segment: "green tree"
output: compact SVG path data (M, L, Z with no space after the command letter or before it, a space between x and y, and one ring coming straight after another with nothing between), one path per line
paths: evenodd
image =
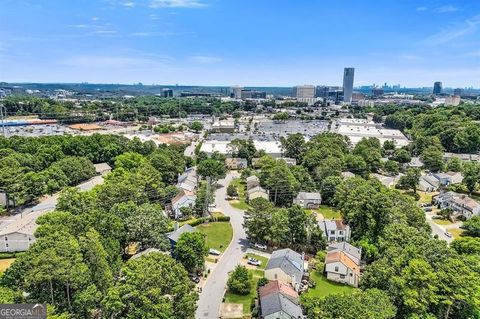
M409 163L411 160L411 156L409 152L405 149L401 148L400 149L396 149L394 152L392 159L397 162L403 164Z
M474 192L476 189L480 180L480 166L478 163L472 162L468 162L464 164L463 171L463 184L465 184L470 194Z
M297 160L297 162L301 162L303 155L306 150L306 143L303 134L298 133L294 134L287 135L287 138L281 137L281 143L284 155L285 157L293 158Z
M290 115L286 112L280 112L276 113L273 117L273 120L280 121L285 121L289 119L290 119Z
M226 175L226 168L224 163L216 160L214 159L206 159L198 164L197 170L198 174L204 177L210 177L213 181L217 181L217 180L225 177Z
M322 200L322 202L328 205L333 205L335 201L333 201L336 189L336 187L342 183L342 178L338 176L329 176L321 181L320 188L320 192Z
M462 161L458 158L457 157L453 157L447 162L446 169L447 167L447 171L460 172L462 171L463 167Z
M238 196L238 193L237 188L234 184L230 184L227 188L227 195L231 197Z
M208 255L208 249L206 245L205 238L205 234L198 232L193 232L191 233L183 233L179 238L175 246L174 253L175 258L184 266L187 271L192 272L196 270L203 270L205 261L204 257Z
M464 228L467 236L478 237L480 237L480 216L474 216L464 222L462 228Z
M150 253L139 258L128 261L122 269L120 276L122 280L117 281L114 287L110 288L102 303L105 310L105 316L111 318L153 318L168 319L172 318L189 319L194 317L198 296L183 266L170 257L159 253Z
M402 189L411 189L415 194L419 182L420 176L420 172L418 169L414 168L411 168L407 169L406 174L400 177L397 187L401 188Z
M247 270L245 266L237 265L233 272L229 276L227 283L228 290L233 293L241 295L248 295L252 287L252 274Z
M204 125L199 121L192 121L194 122L190 123L189 128L195 132L197 133L201 131L202 129L203 131Z
M263 198L257 198L250 201L250 208L246 210L244 217L244 227L248 238L251 242L264 244L271 240L271 216L275 210L273 204L267 200Z
M131 170L137 168L141 165L147 162L146 158L141 154L133 152L127 152L116 157L115 160L115 168L123 168L126 170Z
M389 160L384 163L384 170L389 174L393 176L397 175L399 172L399 167L396 161Z
M429 146L423 151L421 155L421 159L424 164L425 167L431 171L434 172L442 171L444 166L443 157L443 152L436 147L434 146Z
M138 242L142 248L154 247L163 250L168 250L168 244L164 234L168 232L169 226L169 221L167 217L166 218L160 205L147 203L139 206L136 210L125 222L127 229L127 239L131 242Z
M480 255L480 238L476 237L465 236L460 238L456 239L451 243L451 247L460 254L469 255Z

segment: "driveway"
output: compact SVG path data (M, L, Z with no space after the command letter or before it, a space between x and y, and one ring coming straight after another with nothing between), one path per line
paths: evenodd
M445 235L446 230L445 227L442 226L435 223L432 219L432 214L427 213L426 215L426 219L428 223L431 227L432 231L432 235L437 235L440 240L444 240L448 243L450 243L452 242L454 238L453 237L449 237Z
M235 172L229 172L225 179L218 181L218 187L215 194L215 199L216 209L230 217L230 222L233 229L233 237L231 242L223 254L216 267L209 275L201 293L198 303L198 307L196 313L195 318L199 319L212 318L219 318L220 308L226 287L228 275L242 259L248 247L246 236L243 226L243 221L244 211L233 208L225 199L226 195L226 189L232 179L239 175Z

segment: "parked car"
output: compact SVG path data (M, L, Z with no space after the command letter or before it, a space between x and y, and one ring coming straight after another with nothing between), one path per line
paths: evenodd
M256 248L262 250L267 250L267 245L256 243L254 244L254 248Z
M248 264L256 266L260 266L261 265L261 261L260 261L257 259L249 257L247 262Z
M212 248L209 249L209 254L213 255L218 256L222 253L221 252Z
M450 238L452 237L452 234L450 232L446 231L445 233L444 231L444 235Z
M200 282L200 278L197 276L193 274L190 274L189 276L192 281L193 282L197 284Z

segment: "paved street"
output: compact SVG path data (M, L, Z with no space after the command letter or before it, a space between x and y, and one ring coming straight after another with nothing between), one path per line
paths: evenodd
M428 214L427 212L426 217L426 219L428 223L431 227L432 231L432 235L438 235L438 237L440 240L444 240L448 242L446 243L450 243L453 241L453 237L449 237L445 235L446 230L444 227L437 224L432 220L432 214Z
M220 211L231 218L230 220L233 230L233 237L232 241L222 256L216 267L209 275L201 293L196 314L196 319L213 318L218 318L220 306L221 305L228 277L228 273L234 269L237 264L239 264L248 247L245 232L243 228L243 211L233 208L225 199L227 186L234 177L236 173L229 173L226 178L218 182L219 187L216 192L215 197L216 210Z

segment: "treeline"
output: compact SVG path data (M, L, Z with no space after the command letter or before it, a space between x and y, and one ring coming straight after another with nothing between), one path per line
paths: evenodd
M394 108L390 107L380 108L375 110L377 116L385 116L385 126L401 130L413 138L414 142L418 140L429 138L437 138L443 147L447 152L467 153L474 153L480 151L480 127L477 122L480 120L480 107L473 105L462 105L455 107L441 107L435 108L425 107L403 108Z
M18 258L0 279L0 302L5 303L21 302L36 303L47 303L55 307L51 318L193 318L198 296L183 266L167 255L153 252L141 258L127 260L134 246L141 250L152 247L165 252L171 248L164 234L173 228L162 207L178 192L170 183L175 182L177 173L185 167L183 156L176 148L165 147L155 148L148 154L126 152L113 158L115 169L105 177L105 182L84 193L76 188L68 188L61 193L55 211L47 214L38 219L39 226L35 234L37 240L26 253Z
M362 290L350 295L333 296L322 299L314 298L303 298L303 304L306 309L308 317L313 319L322 318L373 318L379 319L396 318L478 318L480 311L479 299L480 287L480 251L473 248L478 246L478 241L474 243L462 240L462 246L454 242L450 248L446 242L430 237L430 227L426 224L424 214L410 197L401 194L394 190L388 189L375 180L367 180L358 177L347 179L336 187L333 203L341 211L344 218L352 228L352 243L361 246L363 257L368 263L360 283ZM354 305L355 313L343 315L339 311L346 305Z
M123 121L146 121L152 116L185 117L190 114L201 114L214 115L231 114L235 111L252 109L255 106L248 103L243 104L236 102L223 102L216 98L163 98L155 96L142 96L129 99L116 99L101 101L84 101L76 103L69 101L59 101L46 98L42 98L20 95L15 95L6 97L3 102L7 110L7 115L27 115L36 114L42 119L55 119L66 123L99 121L108 120L112 115L115 119Z
M92 163L106 162L112 164L117 156L128 151L133 151L142 154L151 154L157 146L152 142L142 143L138 139L130 140L121 136L95 134L90 136L48 136L35 138L31 137L24 137L0 138L0 190L6 193L11 201L16 205L25 203L45 194L52 194L67 186L72 186L90 178L96 174Z

